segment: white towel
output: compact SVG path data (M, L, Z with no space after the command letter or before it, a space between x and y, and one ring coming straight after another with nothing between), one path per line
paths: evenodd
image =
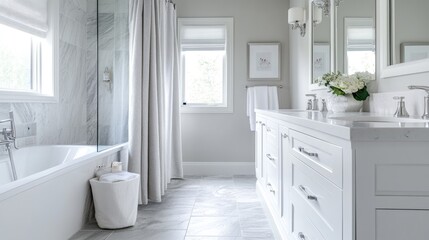
M114 182L127 181L135 178L139 175L138 174L127 172L117 172L113 173L109 173L101 175L99 179L100 182L112 183Z
M278 110L279 108L277 89L277 87L273 86L267 87L269 86L259 86L255 87L249 87L247 90L247 116L249 117L250 127L251 131L255 131L256 119L255 109L272 110Z

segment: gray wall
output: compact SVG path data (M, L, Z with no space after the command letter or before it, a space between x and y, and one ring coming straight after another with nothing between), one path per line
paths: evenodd
M0 112L14 111L17 119L17 127L22 136L27 136L19 139L20 146L35 144L83 144L87 143L86 118L87 92L86 77L86 15L87 7L86 0L77 1L61 0L60 7L59 30L60 28L59 51L59 102L46 104L40 103L4 103L0 104ZM24 131L24 126L29 126L33 129L29 131Z
M271 81L270 84L282 84L284 88L279 90L280 108L289 108L289 58L287 12L289 5L288 0L215 0L175 0L178 13L178 17L234 17L234 114L182 114L183 158L185 162L254 162L254 133L249 130L249 121L246 115L246 91L245 86L262 82L247 81L247 42L282 42L282 82Z

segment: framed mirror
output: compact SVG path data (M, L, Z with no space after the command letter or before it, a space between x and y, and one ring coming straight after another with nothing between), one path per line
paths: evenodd
M357 72L367 72L375 76L376 72L376 10L376 0L361 0L357 1L345 1L337 2L335 8L335 71L338 71L344 74L351 75Z
M325 87L318 84L322 76L326 73L332 72L334 70L333 65L334 61L333 56L333 43L332 38L333 30L332 17L332 7L331 0L311 0L309 3L309 27L310 51L310 64L311 68L310 79L310 90L324 89Z
M380 0L379 2L380 40L381 68L381 72L380 77L385 78L424 72L429 72L429 29L427 25L429 22L429 15L426 13L429 8L429 1L423 0Z

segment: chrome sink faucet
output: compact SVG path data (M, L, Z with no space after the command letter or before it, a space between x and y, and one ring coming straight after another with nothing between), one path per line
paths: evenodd
M427 95L424 98L424 114L422 115L422 119L429 119L429 86L418 86L412 85L407 87L411 90L417 89L419 90L423 90L426 91Z
M317 95L315 94L306 94L305 96L309 97L313 97L313 99L309 99L307 103L307 110L318 110L318 102Z
M402 96L400 97L397 96L392 99L397 100L399 100L398 103L396 112L394 113L394 117L400 118L401 117L409 117L409 115L405 107L405 103L404 101L405 97Z

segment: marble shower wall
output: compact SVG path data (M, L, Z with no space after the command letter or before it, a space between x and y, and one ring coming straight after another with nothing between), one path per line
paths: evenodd
M129 45L128 0L104 0L98 2L98 62L99 66L98 75L99 82L98 89L98 139L99 145L112 145L128 141L128 67ZM107 82L103 81L103 74L106 69L110 72L111 81Z
M87 83L86 79L87 67L86 47L87 39L86 23L87 15L87 0L60 0L60 10L59 27L60 31L59 48L59 103L4 103L0 104L0 112L14 111L15 113L18 132L30 133L21 135L18 142L21 146L37 144L39 145L50 144L87 144ZM37 128L26 131L21 131L23 128Z

